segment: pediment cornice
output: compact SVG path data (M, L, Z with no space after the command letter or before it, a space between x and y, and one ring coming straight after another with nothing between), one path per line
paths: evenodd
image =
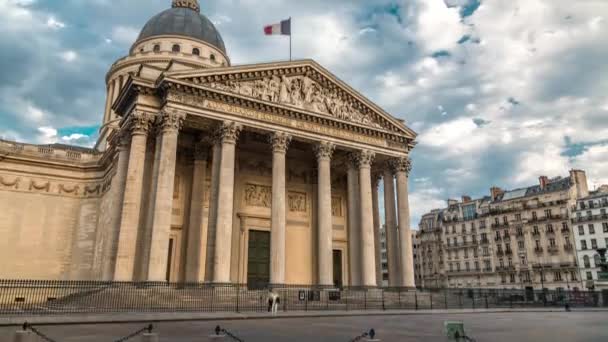
M240 97L250 98L283 106L292 107L297 110L319 114L374 129L401 135L413 141L417 134L399 120L390 115L315 62L311 60L302 61L247 65L232 67L190 71L169 72L164 74L164 79L168 81L172 80L216 90Z

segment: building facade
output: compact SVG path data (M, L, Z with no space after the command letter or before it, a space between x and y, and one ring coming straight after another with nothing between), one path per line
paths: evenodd
M199 282L265 284L302 284L375 286L381 283L378 193L379 180L383 178L387 218L387 239L391 285L414 287L413 260L409 223L408 178L411 167L409 155L417 135L399 120L382 110L312 60L232 66L219 32L200 11L198 0L173 0L173 7L149 19L127 56L114 62L106 76L107 100L98 143L93 150L61 145L39 146L6 141L0 142L0 205L5 209L0 225L0 256L8 261L0 270L1 278Z
M435 210L423 216L420 223L420 246L417 253L423 287L440 287L461 288L470 287L539 289L582 288L581 278L579 274L570 213L578 199L589 195L584 171L572 170L569 176L550 179L544 176L540 177L538 185L507 191L495 187L490 190L490 196L474 200L464 195L461 201L449 200L447 208Z
M608 187L604 186L596 191L592 192L588 196L578 200L573 210L573 214L571 219L574 231L578 261L582 278L585 282L585 287L589 289L595 288L595 284L598 280L598 272L600 272L600 256L596 249L603 248L608 248Z

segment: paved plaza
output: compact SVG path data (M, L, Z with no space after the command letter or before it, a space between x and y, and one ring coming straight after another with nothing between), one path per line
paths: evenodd
M156 324L155 329L160 335L160 342L176 342L207 341L209 335L218 324L232 332L246 342L278 341L301 342L316 341L320 342L349 341L368 328L375 328L381 341L401 342L406 341L446 341L443 330L443 322L447 320L456 320L465 322L467 333L477 341L507 342L516 341L552 341L603 342L608 340L608 312L517 312L515 313L429 314L390 316L377 316L263 319L192 322L169 322ZM40 329L58 342L98 342L113 341L138 329L145 324L106 324L102 325L39 326ZM12 341L12 335L15 328L3 327L0 330L0 341Z

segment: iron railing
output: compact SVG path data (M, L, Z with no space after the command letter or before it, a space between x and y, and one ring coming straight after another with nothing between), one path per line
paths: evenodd
M268 290L249 288L245 285L228 284L224 285L195 283L133 282L0 280L0 316L79 314L88 313L175 312L268 312ZM600 292L568 291L542 291L518 289L435 289L327 287L290 285L286 286L274 286L274 291L280 295L280 311L305 311L396 310L506 308L564 306L567 302L572 307L595 307L600 305Z

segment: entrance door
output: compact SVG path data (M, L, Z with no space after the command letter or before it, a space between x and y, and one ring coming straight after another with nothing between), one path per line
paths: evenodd
M249 230L248 255L248 265L247 278L248 288L253 289L262 289L268 285L270 278L270 232L257 231Z
M333 250L333 281L334 285L338 288L342 288L343 284L342 279L343 279L342 268L342 251L340 250Z

